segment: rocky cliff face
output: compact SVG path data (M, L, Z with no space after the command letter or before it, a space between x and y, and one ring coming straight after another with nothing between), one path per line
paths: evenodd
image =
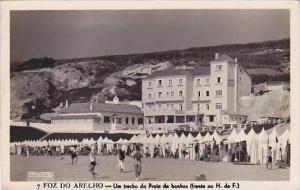
M289 73L281 67L283 62L286 64L289 60L289 40L237 45L227 45L211 47L196 48L144 54L108 56L89 58L58 60L54 60L50 58L33 59L17 65L12 64L11 71L11 119L39 118L40 114L50 112L67 99L71 102L102 102L116 95L122 100L141 100L141 80L150 74L150 70L154 71L157 70L168 69L173 66L184 65L194 67L209 66L208 62L213 58L215 52L221 52L237 58L246 68L268 69L272 69L272 80L279 76L281 81L282 79L289 80ZM270 78L269 76L259 75L255 71L253 76L255 82L262 82Z
M290 116L290 92L286 90L278 90L280 91L275 91L265 92L264 94L255 96L247 97L243 98L241 102L241 113L247 115L248 115L248 120L255 120L261 117L286 117Z

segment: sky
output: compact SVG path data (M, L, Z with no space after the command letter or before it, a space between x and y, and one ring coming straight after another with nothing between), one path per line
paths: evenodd
M18 62L46 56L56 59L89 57L107 55L139 53L145 53L159 51L225 44L256 42L281 39L290 37L289 10L122 10L114 11L110 10L84 11L51 11L11 11L11 62Z

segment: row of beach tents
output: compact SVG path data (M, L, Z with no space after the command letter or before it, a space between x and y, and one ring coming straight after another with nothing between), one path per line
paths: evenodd
M106 137L104 138L100 136L97 140L90 138L91 139L86 138L81 141L75 139L45 140L38 140L17 142L11 143L11 147L20 146L40 147L47 146L63 146L86 145L91 145L97 143L98 147L106 143L108 149L112 149L115 144L121 145L122 149L126 149L133 144L143 144L144 153L147 150L152 157L154 154L154 149L160 148L163 156L167 155L165 150L170 149L174 154L177 150L180 158L183 156L180 150L184 149L189 153L185 159L195 159L195 146L198 142L200 154L204 152L207 146L218 146L220 159L222 161L229 161L228 149L233 148L235 143L246 142L247 153L250 157L250 162L255 164L259 163L262 164L266 162L267 158L267 148L272 146L273 160L280 160L286 157L287 146L290 142L290 123L277 125L270 129L266 130L263 128L259 133L252 128L247 133L242 129L233 129L230 134L221 135L216 131L211 133L207 132L203 137L203 133L193 134L191 133L178 135L177 133L171 134L163 134L149 135L145 134L137 135L133 135L129 140L124 138L114 141ZM220 144L227 145L226 151L222 145Z

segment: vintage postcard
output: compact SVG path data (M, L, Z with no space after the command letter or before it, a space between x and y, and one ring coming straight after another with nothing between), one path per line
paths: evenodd
M52 2L17 1L1 3L1 79L2 189L9 189L181 189L299 189L299 173L300 169L299 146L299 6L297 2L272 2L244 1L234 2L162 1L136 2L132 1Z

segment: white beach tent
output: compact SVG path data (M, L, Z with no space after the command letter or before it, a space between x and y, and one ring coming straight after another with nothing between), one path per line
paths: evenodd
M272 152L273 162L277 162L275 161L279 158L278 154L279 150L278 139L278 134L276 128L277 128L276 126L266 131L268 135L269 139L269 146L272 147Z
M213 138L213 137L208 131L203 138L202 141L202 143L208 144L212 144Z
M258 153L259 163L261 164L265 164L267 160L266 161L267 157L267 151L269 144L269 137L267 133L264 129L263 127L261 131L257 136L258 142Z
M195 138L190 132L186 138L186 143L189 147L188 153L189 151L190 155L189 155L191 160L195 160L195 153L194 144L195 146L194 142Z
M244 130L242 129L241 129L237 131L237 139L236 140L240 142L245 141L246 141L246 134Z
M282 159L285 160L286 160L286 151L287 143L290 143L290 125L289 123L277 128L278 138L278 147L281 148L281 152L279 152L278 157L279 155L279 159L280 161L280 156L282 156Z
M158 133L153 139L153 143L156 145L160 145L161 143L160 144L161 138L161 137Z
M222 140L220 136L216 130L214 130L214 131L211 135L211 140L216 142L216 144L220 144L220 143Z
M174 155L175 153L177 148L179 148L179 142L178 144L179 139L179 135L178 137L177 133L174 133L174 135L172 135L171 144L171 150ZM179 150L179 154L182 154L180 152Z
M138 143L136 141L138 137L135 135L134 135L130 138L129 142L132 143Z
M167 136L168 135L164 134L160 137L160 145L162 149L163 158L164 157L166 156L166 151L165 151L167 147Z
M233 143L239 142L237 129L232 129L232 130L229 136L228 137L228 141L230 144Z
M259 162L258 153L258 142L257 135L254 131L252 127L249 132L248 132L246 136L247 152L250 156L250 162L253 163L257 163Z

